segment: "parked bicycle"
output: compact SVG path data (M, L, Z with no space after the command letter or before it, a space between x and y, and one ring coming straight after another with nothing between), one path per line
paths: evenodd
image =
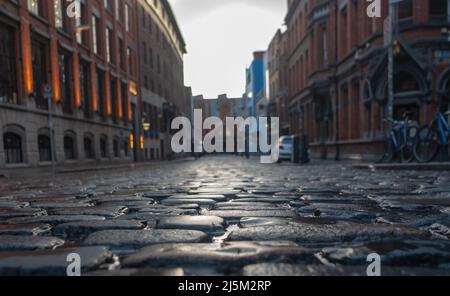
M407 112L402 115L403 121L397 121L386 119L385 121L391 123L391 128L388 132L386 136L385 143L385 151L381 159L376 162L378 163L383 163L390 162L394 160L401 162L410 162L414 160L414 153L413 153L417 131L419 127L417 122L410 120L409 117L411 113Z
M433 161L444 147L447 147L450 156L450 126L447 118L450 114L450 111L446 112L447 113L438 112L434 120L427 126L422 127L417 134L416 141L414 149L414 155L418 162L424 163Z

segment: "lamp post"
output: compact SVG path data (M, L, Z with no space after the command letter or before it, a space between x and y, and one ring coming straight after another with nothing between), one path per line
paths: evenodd
M390 129L392 126L394 103L394 47L393 49L394 42L394 37L397 33L396 27L397 19L397 12L396 8L398 3L404 0L389 0L389 10L388 27L387 31L385 27L385 34L387 33L388 35L385 42L388 47L388 88L387 92L388 98L388 115Z
M394 1L390 0L389 3L389 13L388 24L389 28L384 32L389 34L387 39L388 53L388 86L387 93L388 99L387 97L388 112L387 117L389 121L389 128L393 127L392 126L393 115L394 93L394 85L393 81L394 71L394 59L393 46L392 48L393 42L393 36L394 32L393 27L395 22L394 19L394 11L395 13Z

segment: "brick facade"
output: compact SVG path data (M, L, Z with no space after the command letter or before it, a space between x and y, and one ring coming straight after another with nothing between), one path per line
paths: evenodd
M369 18L366 13L368 2L364 1L330 0L315 1L305 0L289 0L286 19L288 46L288 88L291 134L302 133L308 137L314 155L323 158L365 158L372 159L382 152L382 140L385 129L387 69L386 52L383 36L383 23L388 11L388 0L382 0L382 18ZM447 35L442 35L442 29L450 26L448 14L448 1L404 0L398 10L398 33L395 37L400 51L395 57L395 89L394 112L396 118L400 118L402 113L407 110L414 112L414 118L421 125L428 123L433 117L439 105L443 109L447 109L450 71L450 45Z
M127 162L143 160L144 148L141 144L142 94L141 88L143 77L141 72L142 56L140 45L141 27L139 23L139 0L81 0L81 16L70 16L67 12L72 1L62 0L11 0L0 2L0 25L2 44L0 51L1 66L0 87L0 167L48 165L51 159L47 155L50 148L48 144L48 105L42 94L42 85L49 84L53 89L53 100L56 160L58 164L99 161L123 161ZM167 1L145 1L157 6L152 22L159 23L160 28L169 32L160 36L160 42L176 48L183 54L184 45L179 31ZM178 63L168 60L173 65L172 74L175 80L165 80L163 75L159 73L154 78L166 82L165 89L176 80L176 86L173 94L167 93L161 95L169 101L186 100L183 82L182 58ZM160 49L161 55L170 55L169 50Z

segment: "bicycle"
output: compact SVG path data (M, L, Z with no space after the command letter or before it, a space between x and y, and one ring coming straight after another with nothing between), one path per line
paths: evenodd
M409 120L410 113L408 112L403 114L403 121L397 121L389 119L385 119L385 122L391 122L391 128L387 134L385 141L385 151L381 159L375 163L381 163L390 162L396 158L401 162L412 162L414 159L414 153L413 153L415 142L416 134L418 129L418 125L416 121Z
M414 148L414 155L418 162L425 163L433 161L437 156L443 147L447 146L448 155L450 155L450 127L449 123L445 117L450 115L450 111L446 112L447 113L438 112L432 122L428 125L421 128L418 133L416 138L416 142Z

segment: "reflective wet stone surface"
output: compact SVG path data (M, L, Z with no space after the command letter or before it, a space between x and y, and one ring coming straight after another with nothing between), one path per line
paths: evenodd
M82 276L157 275L345 275L366 276L367 256L375 252L381 256L382 275L450 275L450 172L388 171L357 170L344 163L318 163L304 166L287 164L262 165L255 159L248 160L232 156L207 156L194 161L189 159L122 170L110 170L57 175L55 180L29 175L16 179L1 178L0 207L0 274L21 275L66 275L67 254L74 253L80 254Z

